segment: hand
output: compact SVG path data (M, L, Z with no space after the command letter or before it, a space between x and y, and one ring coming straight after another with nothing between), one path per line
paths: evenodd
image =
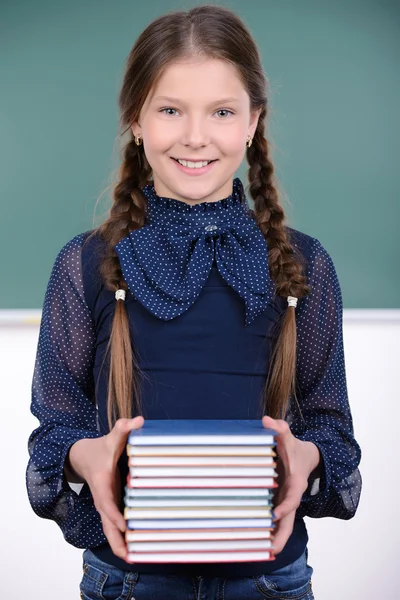
M320 455L317 446L311 442L299 440L292 433L286 421L263 416L262 421L263 427L275 430L278 434L276 444L276 448L279 458L277 465L278 479L278 487L274 511L276 524L273 543L274 555L282 551L293 530L296 510L300 504L302 496L308 486L308 479L311 473L319 465Z
M69 457L72 467L87 481L93 497L95 506L100 515L104 533L114 554L125 561L127 552L124 535L126 528L126 522L118 507L120 501L121 489L120 475L117 465L119 459L125 449L129 432L133 429L138 429L143 426L144 420L141 415L132 419L122 418L117 420L109 434L95 439L82 439L71 446Z

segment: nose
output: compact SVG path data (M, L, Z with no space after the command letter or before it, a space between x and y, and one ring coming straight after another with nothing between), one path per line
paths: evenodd
M188 117L184 130L183 135L182 141L185 146L189 146L194 148L208 145L209 141L209 136L206 125L204 121L201 117Z

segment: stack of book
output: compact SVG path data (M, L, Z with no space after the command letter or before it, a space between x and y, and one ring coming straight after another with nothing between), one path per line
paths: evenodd
M124 517L127 522L125 537L127 548L126 561L132 563L188 563L265 561L274 560L272 540L273 521L272 500L273 489L277 487L274 457L275 432L264 428L260 420L147 420L141 429L130 431L127 444L129 471L124 499Z

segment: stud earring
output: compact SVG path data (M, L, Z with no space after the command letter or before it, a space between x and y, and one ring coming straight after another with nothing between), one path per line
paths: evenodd
M134 135L136 145L142 145L143 141L143 139L140 133L138 135Z
M252 143L252 139L250 135L249 136L248 134L246 143L247 147L250 147Z

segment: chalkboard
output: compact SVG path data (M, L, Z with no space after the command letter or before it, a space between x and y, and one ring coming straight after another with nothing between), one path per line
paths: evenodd
M400 98L398 12L397 2L362 0L327 2L312 0L276 2L255 0L222 2L243 17L260 47L264 69L268 77L270 114L267 132L288 224L317 238L332 256L340 279L345 308L398 308L400 295L398 226L400 221L399 118ZM199 3L162 1L143 3L122 0L102 3L71 0L67 3L21 1L8 4L1 17L0 48L2 80L0 99L1 163L1 211L0 228L1 282L0 309L41 308L51 268L60 248L75 235L92 228L96 200L103 193L97 214L105 213L111 201L111 194L103 191L112 183L119 160L117 97L127 56L138 34L152 19L168 11L187 9ZM244 163L237 173L247 185Z

